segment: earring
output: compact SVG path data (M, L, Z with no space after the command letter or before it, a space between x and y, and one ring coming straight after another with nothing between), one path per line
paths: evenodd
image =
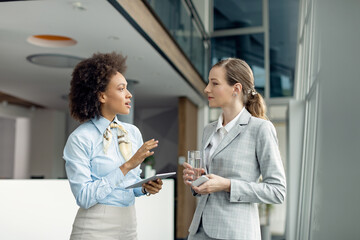
M233 93L232 96L236 97L237 95L237 93Z

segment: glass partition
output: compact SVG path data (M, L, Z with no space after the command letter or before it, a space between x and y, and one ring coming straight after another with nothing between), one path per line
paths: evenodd
M287 97L293 97L294 81L294 74L296 54L298 21L298 1L276 0L278 1L269 1L269 17L270 63L270 98Z
M196 13L195 9L189 7L187 2L183 0L171 0L167 1L159 0L147 0L148 5L152 8L158 17L177 43L206 83L207 79L205 72L208 63L206 53L208 50L206 46L208 46L207 42L208 37L204 33L204 28L200 21L197 21L194 16Z
M187 56L189 58L191 58L191 52L192 30L192 20L190 16L190 12L185 5L183 1L179 0L177 0L173 6L176 7L171 11L174 11L170 19L166 19L169 21L173 23L170 29L170 31L175 39Z
M230 57L234 57L242 59L246 61L252 69L254 73L255 87L258 92L264 97L265 81L264 58L264 49L263 45L264 39L264 33L254 34L231 36L212 38L212 58L211 60L213 65L222 59Z
M191 37L192 35L191 54L190 58L195 67L196 67L203 78L207 78L207 72L205 75L205 64L207 64L206 57L206 49L204 45L203 37L200 30L199 29L196 24L193 23L193 27Z
M298 1L276 0L278 1L258 0L213 0L214 5L213 14L213 22L214 34L211 42L212 64L225 57L235 57L243 59L249 63L253 70L255 75L255 85L259 92L263 93L266 99L275 98L289 99L293 97L295 61L296 55L297 35ZM266 77L267 75L270 81L266 81ZM264 55L265 50L268 54Z
M251 27L257 27L262 26L262 0L214 0L214 20L213 22L214 30L221 30L238 28Z

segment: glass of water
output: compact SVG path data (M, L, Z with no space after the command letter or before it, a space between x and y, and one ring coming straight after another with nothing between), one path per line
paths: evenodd
M187 162L190 166L191 165L193 172L194 170L193 181L194 181L199 177L201 176L201 168L203 167L202 165L202 161L200 151L196 150L190 150L192 151L188 151L188 155Z

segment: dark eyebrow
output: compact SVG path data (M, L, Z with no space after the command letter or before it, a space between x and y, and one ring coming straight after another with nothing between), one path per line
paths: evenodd
M214 78L209 79L211 80L214 81L212 80L217 80L218 82L218 79Z

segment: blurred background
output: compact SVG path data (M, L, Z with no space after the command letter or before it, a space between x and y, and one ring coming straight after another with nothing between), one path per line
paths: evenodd
M356 0L115 0L101 1L91 0L75 1L46 0L42 1L0 1L0 194L7 197L0 201L0 239L16 239L17 219L22 218L26 221L47 221L41 204L52 205L44 189L60 189L52 193L69 203L57 207L47 212L70 210L56 221L64 223L56 229L58 235L33 228L26 228L27 239L54 239L69 235L76 207L67 182L62 152L68 136L79 124L69 116L68 97L72 70L77 63L97 52L119 52L126 56L128 68L125 76L129 83L129 89L133 95L131 115L118 117L123 121L135 124L141 131L144 140L156 137L161 143L156 151L154 161L143 164L142 169L148 164L158 173L178 171L177 177L167 180L170 191L165 192L154 204L169 203L169 236L148 236L143 239L186 239L196 203L188 188L183 185L181 174L187 151L200 148L202 129L208 123L217 120L221 110L208 108L203 90L208 82L208 73L212 65L224 58L237 57L248 62L254 73L256 90L263 95L268 109L268 116L275 126L288 183L286 203L279 205L259 205L263 239L315 239L359 239L360 233L358 218L360 211L356 204L360 201L357 173L360 168L360 128L357 123L360 116L358 104L360 100L358 92L360 88L359 47L360 2ZM20 208L33 207L39 212L27 213ZM139 202L139 208L146 209L146 202ZM154 213L143 211L144 218Z

